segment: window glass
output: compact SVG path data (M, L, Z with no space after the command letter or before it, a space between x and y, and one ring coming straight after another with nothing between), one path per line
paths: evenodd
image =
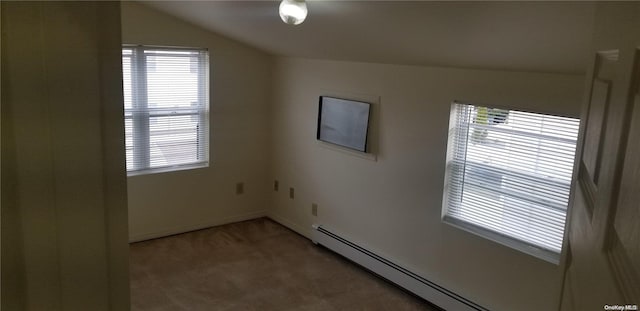
M123 48L123 79L125 114L125 134L127 169L131 174L187 168L208 166L208 132L209 124L208 109L209 105L208 82L208 54L206 50L198 49L176 49L136 46Z
M558 259L562 244L579 124L579 119L488 107L453 103L449 136L444 202L444 219L448 222L496 241L554 262Z

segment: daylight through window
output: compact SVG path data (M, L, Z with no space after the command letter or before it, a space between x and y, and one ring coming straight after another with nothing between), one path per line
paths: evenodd
M562 245L566 213L568 203L579 124L579 119L455 103L452 107L448 148L444 201L444 221L490 239L552 262L557 262Z
M208 52L202 49L165 48L142 46L125 46L122 51L124 96L126 159L127 170L130 174L135 173L171 170L207 166L208 162L209 93L208 86Z

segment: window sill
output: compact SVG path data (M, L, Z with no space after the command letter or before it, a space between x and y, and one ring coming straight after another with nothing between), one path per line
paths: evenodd
M555 252L533 246L526 243L499 233L491 231L446 215L443 218L443 222L447 224L478 236L492 241L545 261L555 265L559 265L560 259L560 254Z
M177 171L190 170L202 168L205 168L209 166L209 162L201 162L197 163L181 165L162 167L150 169L131 171L127 171L127 177L130 177L144 175L164 173Z

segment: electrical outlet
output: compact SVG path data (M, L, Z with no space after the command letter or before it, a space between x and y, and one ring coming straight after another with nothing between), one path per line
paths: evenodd
M313 216L317 216L317 212L318 206L316 203L312 203L311 208L311 213Z
M295 188L291 187L289 189L289 195L290 199L294 199L294 189Z
M239 195L244 193L244 183L242 182L240 182L236 184L236 194Z
M273 185L274 191L277 191L275 192L279 191L279 182L278 180L274 180L274 184Z

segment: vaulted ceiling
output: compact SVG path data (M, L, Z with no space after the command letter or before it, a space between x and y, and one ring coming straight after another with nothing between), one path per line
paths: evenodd
M414 65L445 66L488 69L581 74L586 70L592 33L594 6L593 2L490 2L362 1L307 1L309 15L303 24L297 26L285 25L278 16L278 1L146 1L147 5L187 21L275 55L311 58Z

